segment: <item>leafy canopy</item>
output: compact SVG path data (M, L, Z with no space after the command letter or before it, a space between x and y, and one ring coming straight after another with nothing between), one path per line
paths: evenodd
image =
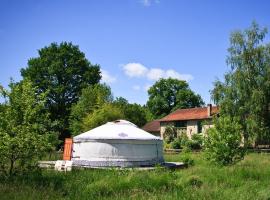
M72 106L71 110L70 119L70 128L73 135L77 135L83 131L83 124L82 122L84 118L88 115L92 113L96 110L102 108L104 104L109 103L113 101L113 98L110 87L105 84L96 84L83 89L83 90L78 102Z
M87 131L94 128L98 126L100 126L108 122L113 121L124 118L124 115L121 109L116 106L112 104L106 104L101 107L102 108L96 109L93 113L89 113L83 120L83 125L82 123L83 131Z
M141 127L151 120L151 117L148 109L145 107L135 103L133 104L130 103L125 99L121 97L117 98L116 99L116 100L112 103L121 109L124 115L124 119L125 119L135 124L139 127Z
M241 126L241 131L245 140L245 146L255 142L258 143L262 143L269 142L270 136L270 44L264 41L267 31L265 28L261 29L257 23L253 22L250 28L243 31L237 31L232 33L230 39L230 46L228 50L229 54L227 59L227 63L230 67L230 71L226 73L224 82L217 80L214 84L214 88L212 92L212 96L214 100L220 107L220 114L225 117L237 117Z
M47 114L44 109L45 107L46 93L36 94L35 89L30 81L25 80L16 84L11 82L10 87L11 91L7 91L3 89L0 91L2 96L4 96L5 102L0 105L0 172L6 175L11 175L15 173L22 172L32 169L36 164L37 161L44 153L52 148L52 142L56 140L54 134L51 130L52 125Z
M59 45L57 43L53 43L49 46L43 48L38 51L39 56L35 58L31 58L28 62L28 66L20 71L24 79L28 79L32 81L39 94L46 92L48 92L46 105L51 115L51 119L58 122L58 127L57 129L60 133L60 139L69 136L69 125L68 120L72 104L77 102L82 89L99 82L101 78L100 69L99 65L93 65L86 59L84 54L80 51L78 46L76 46L71 43L64 42Z
M168 114L177 109L182 109L186 108L199 107L205 104L200 96L200 95L194 93L189 87L188 83L184 81L176 79L169 78L167 79L161 79L154 84L148 91L149 99L147 103L147 106L155 118L160 118Z

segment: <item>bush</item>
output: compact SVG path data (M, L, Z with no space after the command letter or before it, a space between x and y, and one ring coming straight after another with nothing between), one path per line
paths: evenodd
M192 139L190 139L186 136L182 138L181 142L181 146L187 151L196 150L198 150L202 148L203 139L202 135L197 134L193 134L195 135L192 135Z
M192 158L191 157L189 153L185 152L186 153L182 154L180 160L185 164L188 166L192 166L196 163L194 163L194 159Z
M176 138L175 138L171 144L171 148L176 149L180 149L181 147L181 139L182 138L178 137Z
M208 129L206 137L204 142L205 146L206 158L209 160L222 165L227 165L232 164L244 158L245 152L241 145L242 136L241 135L241 127L237 121L228 117L220 117L214 120L215 127Z

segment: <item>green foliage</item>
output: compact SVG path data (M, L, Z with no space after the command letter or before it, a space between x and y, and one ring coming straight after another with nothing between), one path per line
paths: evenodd
M124 115L120 109L114 105L112 104L104 104L101 108L94 110L94 112L87 115L86 116L83 120L83 124L82 125L83 131L87 131L96 127L104 124L108 122L120 119L123 119Z
M171 148L176 149L180 149L181 147L181 137L178 137L174 139L171 143Z
M242 160L245 154L245 151L243 147L241 147L242 141L242 128L237 119L234 118L232 119L228 117L220 117L214 121L215 127L208 129L205 138L204 144L206 156L209 160L222 165L226 165L233 164L238 161Z
M229 54L227 61L227 63L230 67L230 71L226 73L224 82L217 80L214 84L214 88L212 92L212 97L216 103L220 105L220 115L227 116L231 118L235 117L239 118L239 122L244 139L244 145L246 146L253 142L265 143L270 142L270 66L270 44L264 41L267 32L266 28L262 29L254 22L251 27L244 31L237 31L232 33L230 39L230 46L228 50Z
M133 104L127 103L129 102L125 99L121 97L117 98L116 99L116 100L112 103L121 109L124 115L124 119L125 119L135 124L139 127L141 127L147 123L148 120L149 122L149 114L147 108L135 103Z
M197 107L204 105L204 103L202 99L199 95L194 93L189 87L188 83L184 81L179 80L170 78L166 79L161 79L154 84L148 91L149 99L147 103L147 106L155 118L160 118L168 114L177 109Z
M192 139L189 139L184 142L183 141L183 145L186 149L187 148L191 150L198 150L202 149L203 143L203 136L200 134L193 134L191 138Z
M193 166L195 163L194 159L192 158L190 152L182 152L184 153L181 152L180 160L185 164L188 166Z
M73 135L77 135L83 131L83 119L88 115L92 113L97 109L101 109L104 104L109 103L113 101L113 98L110 87L104 84L96 84L92 86L89 86L86 88L82 90L82 93L77 103L73 105L71 109L70 119L70 128Z
M31 80L36 87L39 94L46 92L48 92L46 106L49 110L51 119L58 122L58 125L55 130L60 133L60 138L62 139L69 136L69 118L71 105L77 102L82 89L90 85L93 85L99 82L101 78L100 71L100 67L97 65L93 65L86 59L84 54L80 51L78 46L75 46L71 43L64 42L59 45L53 42L50 46L38 50L39 56L35 58L31 58L28 62L27 68L21 70L22 78Z
M1 104L0 121L0 172L6 175L12 175L16 173L20 173L31 170L32 168L36 166L37 160L46 152L52 149L52 142L56 141L53 132L51 131L52 125L49 120L49 116L44 109L46 94L42 93L37 95L35 92L36 91L31 82L25 80L17 84L13 83L10 84L11 91L4 91L5 102ZM2 90L2 95L4 90Z

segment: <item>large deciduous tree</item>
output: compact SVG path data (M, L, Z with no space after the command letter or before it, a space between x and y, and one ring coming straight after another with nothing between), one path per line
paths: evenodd
M73 105L71 109L70 120L70 127L72 134L72 135L76 135L82 132L83 130L83 119L88 115L94 112L94 111L103 107L103 105L109 103L113 101L113 98L110 87L105 84L95 84L95 85L87 87L82 90L82 93L77 103Z
M104 124L108 122L113 121L124 118L124 114L120 108L110 103L109 104L105 104L101 107L95 110L94 111L93 113L89 113L83 120L82 123L83 131L87 131L96 127Z
M217 80L214 84L214 88L212 92L212 96L214 100L220 107L220 113L223 117L236 118L236 116L241 127L241 133L244 138L244 144L247 145L256 142L262 143L269 142L270 134L270 44L264 41L267 31L265 28L261 29L257 23L253 22L250 28L243 31L237 31L232 33L230 39L230 46L228 50L229 54L227 59L227 63L230 67L230 71L226 73L224 82Z
M25 80L19 83L11 83L10 86L11 90L7 91L3 89L0 90L0 94L4 97L5 102L0 104L0 171L6 175L12 175L15 173L26 171L31 169L36 166L38 159L47 151L52 150L52 142L55 142L54 134L48 114L45 110L45 99L46 95L45 93L37 94L34 87L31 82Z
M48 92L46 105L51 115L51 119L58 122L58 126L57 130L60 134L60 140L68 136L69 136L69 117L71 105L77 102L82 89L90 85L93 85L99 82L101 78L100 69L99 65L93 65L86 59L84 54L80 51L78 46L75 46L71 43L64 42L59 45L53 42L50 46L42 48L38 52L39 56L35 58L31 58L28 62L28 66L20 71L24 79L30 79L37 88L37 92L40 94L44 92Z
M147 123L147 121L149 121L152 119L149 119L149 112L146 107L140 105L135 103L133 104L129 103L127 100L122 97L118 97L120 98L116 98L116 100L112 103L121 109L124 115L124 118L129 121L135 124L139 127L141 127Z
M148 91L149 99L147 105L150 110L156 119L164 116L168 114L174 110L179 109L197 107L204 105L204 103L200 95L194 93L189 87L188 83L186 81L170 78L166 79L161 79L154 84Z

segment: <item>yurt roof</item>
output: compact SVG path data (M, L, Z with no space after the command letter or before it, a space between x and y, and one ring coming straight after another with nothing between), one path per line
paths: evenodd
M137 140L161 140L161 138L153 135L139 128L134 124L128 121L124 120L115 120L117 121L110 122L93 129L74 137L74 141L89 140L94 139L92 140L99 139L111 139L124 140L128 139Z

